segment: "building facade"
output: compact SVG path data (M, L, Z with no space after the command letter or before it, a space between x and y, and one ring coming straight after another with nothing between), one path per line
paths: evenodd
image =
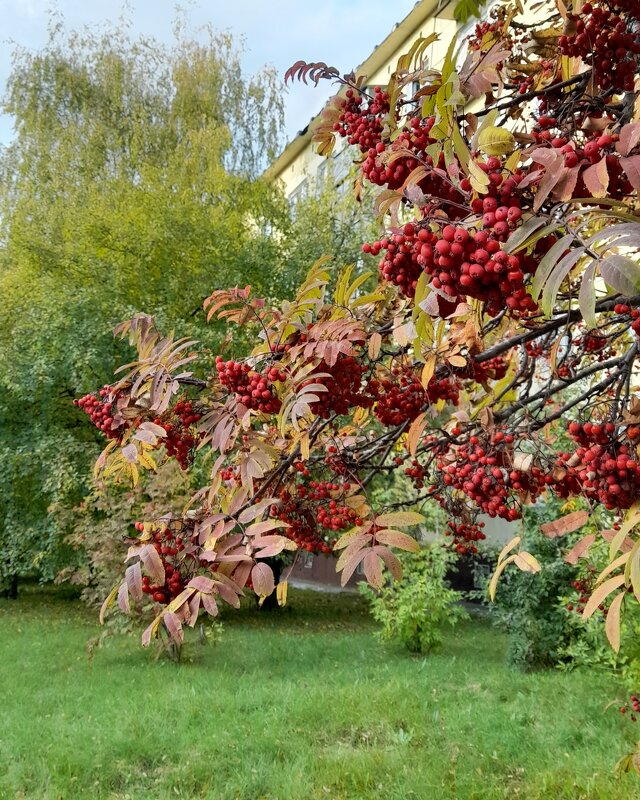
M419 0L409 14L400 21L364 62L353 71L359 76L363 75L368 86L386 86L400 56L407 52L418 37L427 37L435 33L441 37L429 46L425 56L430 66L436 69L444 59L450 40L455 35L458 25L453 17L454 0ZM317 155L312 139L313 119L287 146L265 173L267 178L282 185L286 196L294 207L298 199L303 197L315 179L320 179L331 169L337 184L348 174L354 158L344 140L339 141L330 159Z

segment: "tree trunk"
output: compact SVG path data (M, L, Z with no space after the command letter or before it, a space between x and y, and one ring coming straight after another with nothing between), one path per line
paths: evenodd
M17 599L18 595L18 575L14 573L10 576L7 588L3 591L3 595L8 599Z

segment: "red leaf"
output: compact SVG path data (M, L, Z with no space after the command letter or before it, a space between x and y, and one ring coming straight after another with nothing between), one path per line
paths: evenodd
M239 598L235 591L228 585L222 582L216 582L216 588L220 596L224 600L235 608L239 608L240 604ZM203 598L207 596L203 594Z
M140 550L139 556L151 578L158 584L164 584L165 580L165 570L161 559L153 545L147 545Z
M621 166L634 189L640 190L640 155L636 155L628 158L621 158L620 161Z
M373 550L369 550L365 556L363 565L365 577L370 585L377 589L381 589L384 584L384 581L382 569L382 560Z
M118 591L118 605L121 611L126 614L130 614L129 597L129 593L127 583L123 582L120 587Z
M214 586L214 581L204 576L196 576L188 582L188 587L193 588L200 592L207 593L212 593Z
M125 580L130 592L136 601L142 600L142 577L140 565L140 561L136 563L128 567L125 572Z
M585 510L581 510L571 513L554 521L540 525L543 534L549 538L555 538L574 531L583 526L589 520L589 513Z
M582 174L585 185L593 197L597 198L601 198L606 196L609 183L609 175L606 162L606 157L603 157L600 161L587 168Z
M591 546L594 542L596 538L595 534L589 534L576 543L574 546L564 558L567 563L575 565L581 557L586 556Z
M626 125L620 130L619 141L616 145L616 150L623 156L627 156L630 152L640 141L640 122L633 122Z
M184 638L182 626L181 622L177 615L171 612L165 612L163 619L165 626L171 637L176 643L181 644Z
M258 596L268 596L274 591L275 585L273 573L272 569L266 563L257 563L253 568L251 572L251 577L254 590Z
M206 611L210 616L215 617L218 615L218 608L217 604L215 600L211 595L207 594L201 595L202 605Z

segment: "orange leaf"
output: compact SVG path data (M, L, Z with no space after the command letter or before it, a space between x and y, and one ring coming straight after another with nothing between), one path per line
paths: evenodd
M583 526L589 520L589 513L585 510L580 510L571 513L552 522L546 523L540 526L543 534L549 538L556 538L565 534L573 532Z

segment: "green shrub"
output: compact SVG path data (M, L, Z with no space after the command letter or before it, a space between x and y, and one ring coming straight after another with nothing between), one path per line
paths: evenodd
M589 620L583 620L579 612L578 592L570 588L575 581L582 580L589 584L606 563L607 544L592 546L587 559L573 566L565 561L565 556L575 542L591 531L592 521L574 533L550 539L540 531L540 525L562 516L567 511L560 500L550 499L543 504L526 509L523 522L522 547L535 556L541 566L541 571L536 574L522 572L516 569L507 569L500 578L495 603L490 606L496 620L510 635L507 659L512 666L524 670L557 667L568 669L580 666L598 666L615 667L620 661L605 639L603 615L599 611Z
M449 587L444 576L456 556L439 544L432 544L422 548L419 553L403 557L404 574L401 580L387 584L379 593L361 584L361 592L369 600L373 617L383 626L377 635L384 641L393 640L400 641L412 652L427 652L441 644L443 625L453 625L468 616L459 603L462 595Z

